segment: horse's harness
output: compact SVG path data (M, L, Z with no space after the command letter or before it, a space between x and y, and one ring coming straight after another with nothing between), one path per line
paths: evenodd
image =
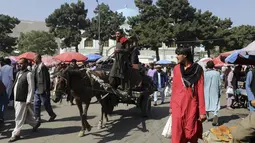
M65 90L57 90L56 87L55 88L54 86L54 91L55 93L58 92L65 94L66 94L66 90L68 90L69 88L68 82L67 78L66 78L63 76L58 75L57 78L63 79L62 80L58 80L55 84L55 86L59 83L63 80L66 82L65 83L65 87L64 88Z
M65 94L66 94L66 91L70 89L70 84L69 86L68 78L65 77L60 75L57 75L57 78L63 79L62 80L58 80L58 82L54 84L56 84L56 85L63 80L66 81L65 82L65 86L64 89L66 90L58 90L54 89L54 92L59 92ZM88 71L91 71L86 69L86 73L83 77L82 79L85 80L87 78L91 78L90 72ZM93 85L91 90L94 90ZM81 68L80 70L82 70Z

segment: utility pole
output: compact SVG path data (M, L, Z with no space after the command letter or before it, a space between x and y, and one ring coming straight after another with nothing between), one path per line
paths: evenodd
M100 34L101 28L100 23L101 23L100 19L101 21L100 16L101 11L100 10L99 1L97 0L96 1L98 5L98 37L99 51L100 55L101 53L100 54L101 46L100 48L101 40L101 35ZM102 52L103 52L103 51L102 50Z

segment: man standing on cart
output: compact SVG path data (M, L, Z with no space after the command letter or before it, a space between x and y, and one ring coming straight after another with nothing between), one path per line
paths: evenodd
M116 47L114 55L115 59L114 63L110 72L110 76L109 79L110 85L114 87L114 88L118 88L124 91L129 92L130 92L130 82L128 76L129 78L129 72L128 72L131 65L130 62L129 58L130 56L130 49L128 39L123 35L123 31L122 30L118 30L116 33Z

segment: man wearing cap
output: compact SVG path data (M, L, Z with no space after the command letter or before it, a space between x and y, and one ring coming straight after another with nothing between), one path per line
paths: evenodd
M154 74L153 76L153 80L154 84L157 89L158 90L154 92L154 106L158 105L157 104L157 95L159 91L161 98L161 104L164 104L164 97L165 97L164 93L164 89L168 84L168 78L165 72L162 71L162 67L160 65L156 65L155 68L157 70Z

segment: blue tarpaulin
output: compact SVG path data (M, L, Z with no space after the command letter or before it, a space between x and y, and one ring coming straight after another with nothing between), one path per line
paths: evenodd
M226 63L235 64L250 65L254 65L255 61L255 56L251 55L242 55L240 54L244 51L241 50L237 50L239 51L236 51L227 57L225 60Z
M248 64L254 65L255 61L255 41L254 41L251 43L246 47L236 51L230 55L225 59L225 62L233 64L239 64L250 65Z
M238 56L241 51L242 50L238 50L234 52L228 56L225 60L226 63L233 63L237 60Z

